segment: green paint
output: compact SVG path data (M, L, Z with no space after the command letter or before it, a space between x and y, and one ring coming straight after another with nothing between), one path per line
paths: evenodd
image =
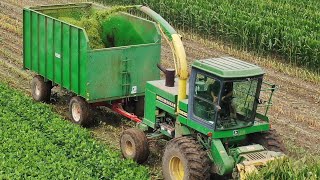
M251 153L265 151L264 147L258 144L253 144L255 145L244 146L238 147L231 149L230 150L230 155L232 156L236 163L241 163L242 160L243 162L243 157L240 155Z
M178 121L182 124L186 125L188 120L187 118L181 115L178 116Z
M167 105L157 100L156 103L157 108L161 109L165 111L171 115L173 115L174 117L175 113L175 109L170 106Z
M143 123L147 124L149 126L154 129L155 128L156 118L157 113L156 112L157 108L156 107L156 94L148 88L149 82L147 82L145 94L145 111L144 116Z
M223 175L228 174L232 172L235 165L235 162L232 156L228 155L220 139L212 139L211 144L211 153L213 160L213 162L217 172L219 175Z
M187 126L185 126L180 123L178 122L180 121L176 121L175 124L175 137L178 137L192 134L191 128L190 130Z
M155 64L160 63L161 43L161 36L158 27L155 23L124 13L114 13L125 9L119 7L109 10L102 10L106 8L98 6L91 3L78 3L80 4L40 6L31 8L25 8L23 12L24 44L24 68L33 71L37 73L82 97L86 98L88 102L98 102L144 95L146 83L146 81L160 79L160 73ZM114 45L112 48L105 48L97 50L93 50L89 47L94 43L99 44L98 35L95 40L90 34L90 28L93 22L99 25L101 20L101 28L93 33L100 31L105 33L104 40L108 36L112 36ZM71 23L66 23L58 18L70 18ZM83 28L74 25L78 23L82 23ZM90 22L90 18L97 20ZM85 16L87 19L82 21Z
M180 110L181 110L187 113L188 111L188 99L184 99L184 100L179 101L179 106Z
M108 97L119 97L141 95L145 92L146 81L152 80L160 78L159 71L156 65L160 60L160 48L159 44L146 44L144 45L140 45L108 48L100 50L90 51L87 66L87 99L90 101L94 101ZM136 92L132 92L132 87L136 87Z
M236 136L224 138L221 138L221 141L224 143L228 143L230 145L236 144L246 139L248 137L245 135L238 136L240 135Z
M231 57L222 57L220 58L215 58L211 59L199 60L195 61L192 66L210 73L212 73L220 77L225 78L236 78L247 77L258 76L264 74L263 70L259 67L253 64L248 63Z

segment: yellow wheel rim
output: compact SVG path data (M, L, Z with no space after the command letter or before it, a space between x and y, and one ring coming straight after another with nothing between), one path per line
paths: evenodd
M131 155L133 154L133 145L130 141L126 141L126 145L125 148L126 154Z
M169 163L169 168L170 174L173 180L183 180L184 176L184 167L182 161L181 162L180 158L176 157L172 157Z

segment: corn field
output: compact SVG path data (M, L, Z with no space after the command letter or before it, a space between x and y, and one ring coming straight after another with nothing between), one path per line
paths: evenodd
M315 72L320 73L320 11L320 1L316 0L239 0L183 0L179 1L175 0L94 0L105 5L116 4L146 4L166 19L176 28L181 30L199 34L205 38L221 40L228 43L231 43L244 50L253 50L260 54L275 56L280 57L287 61L288 63L302 67L306 67Z
M260 169L258 173L254 172L250 174L246 177L246 180L258 180L256 179L272 180L283 179L283 180L287 179L294 180L316 180L320 178L320 161L316 159L307 158L303 158L299 160L295 160L290 158L283 158L285 159L281 159L274 161L269 162L266 166Z

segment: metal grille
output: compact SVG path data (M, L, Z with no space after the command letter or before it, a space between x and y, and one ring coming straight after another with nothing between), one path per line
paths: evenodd
M263 152L259 152L249 153L242 156L245 157L247 161L254 161L259 160L266 159L268 158L266 153L264 150Z

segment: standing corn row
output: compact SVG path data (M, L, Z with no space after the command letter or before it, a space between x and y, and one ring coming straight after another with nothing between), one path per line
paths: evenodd
M306 67L320 74L320 52L320 1L316 0L275 0L271 1L259 0L240 0L236 1L226 0L181 0L183 1L174 0L98 0L94 1L108 5L116 3L125 4L141 4L145 3L160 14L174 26L184 30L202 35L207 38L214 38L238 45L241 49L254 50L259 53L266 53L282 57L290 64Z

